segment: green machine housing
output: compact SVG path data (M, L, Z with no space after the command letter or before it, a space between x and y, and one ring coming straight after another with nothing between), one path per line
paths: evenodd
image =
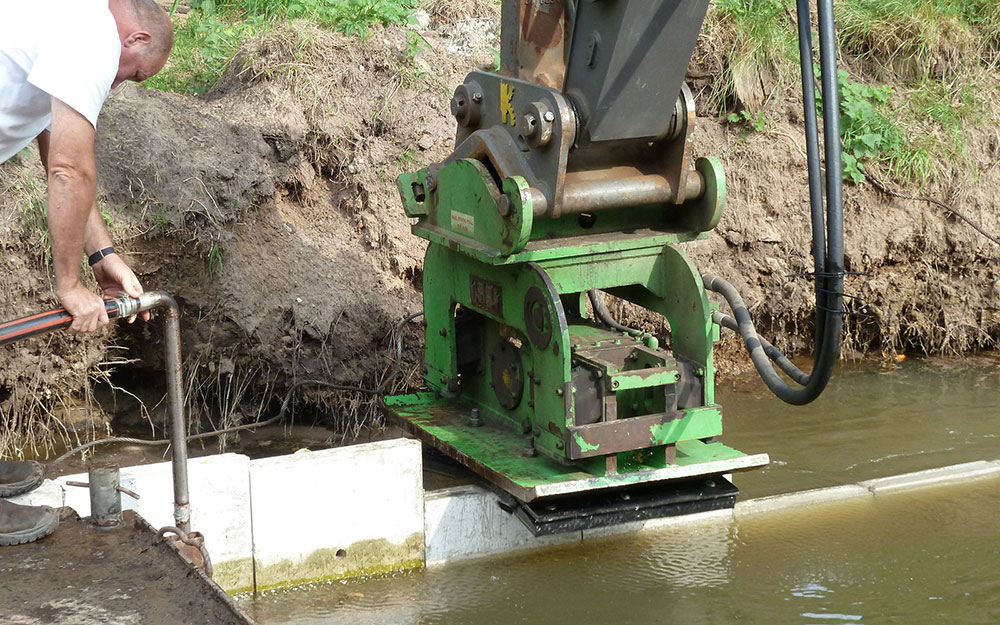
M700 239L719 222L725 203L725 181L720 163L714 158L694 158L690 152L695 121L694 102L683 78L709 0L565 2L506 2L503 9L501 74L473 71L456 91L450 107L458 123L455 151L446 159L397 180L407 216L417 219L412 232L429 241L423 270L427 391L384 398L387 409L423 441L452 457L493 483L505 505L538 534L732 505L736 491L722 475L766 465L767 455L746 455L721 443L722 412L713 395L713 345L719 334L699 271L682 249L683 243ZM603 292L665 317L670 336L662 347L653 336L620 326L606 312Z

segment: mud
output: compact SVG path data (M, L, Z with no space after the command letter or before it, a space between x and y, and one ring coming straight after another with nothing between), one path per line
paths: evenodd
M194 625L252 625L252 621L219 589L208 582L165 543L155 543L157 533L130 511L125 511L125 521L118 528L98 530L81 521L69 508L63 508L63 520L54 534L38 542L3 549L0 553L0 592L5 599L0 605L0 621L9 625L175 625L179 623Z
M216 89L197 99L126 85L108 100L100 122L98 145L102 199L118 244L147 287L173 292L182 305L189 408L194 421L241 422L267 410L293 381L312 378L376 387L392 359L392 329L406 314L419 310L423 241L412 236L395 192L395 176L444 158L452 147L453 124L447 107L450 93L468 71L492 66L499 15L496 6L476 0L438 0L420 14L419 47L404 28L377 29L363 42L297 22L247 44ZM1000 285L994 245L934 205L891 198L868 186L845 188L849 310L845 353L912 351L953 354L995 347L1000 333ZM798 99L771 104L772 120L762 133L719 121L704 88L722 72L720 42L703 40L690 74L702 112L694 139L696 154L719 156L728 169L729 211L708 240L687 247L700 267L728 278L743 292L762 332L787 351L800 354L810 349L813 306L810 247L804 149ZM111 328L94 337L52 336L5 348L0 366L0 414L21 433L0 441L0 453L66 430L67 414L84 414L84 437L107 426L107 417L91 391L101 378L135 392L155 376L161 347L156 329L140 326ZM28 209L45 197L37 159L28 156L0 167L0 261L1 317L12 318L55 305L41 234ZM1000 139L985 133L970 138L967 162L921 192L953 203L987 230L1000 233L1000 218L992 209L1000 184L995 175ZM337 430L354 433L377 412L362 395L303 392L301 403L334 417ZM397 387L419 382L421 326L405 327L404 378L387 381ZM722 375L746 369L746 359L736 341L729 339L718 350ZM663 321L614 305L622 319L664 333Z

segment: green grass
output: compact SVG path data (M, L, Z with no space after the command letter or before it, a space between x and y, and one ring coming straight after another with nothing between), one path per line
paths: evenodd
M992 122L982 87L990 83L1000 67L1000 2L994 0L837 0L835 6L842 67L851 71L840 75L845 179L862 182L866 167L877 166L880 174L902 184L921 185L966 164L969 131ZM724 54L723 72L709 95L709 102L719 115L744 131L764 131L768 103L786 98L790 89L797 90L798 60L794 2L787 0L714 0L706 24L716 50ZM765 101L760 102L759 84L771 89Z
M207 259L209 275L212 276L221 277L223 269L223 248L217 243L213 243L208 254Z
M780 84L787 83L797 62L797 37L794 25L788 18L789 4L784 0L715 0L707 22L707 30L711 35L726 40L723 76L713 87L710 98L715 106L723 108L737 100L747 100L747 91L759 85L763 76ZM743 101L742 104L754 115L759 108L758 103Z
M190 13L183 27L176 30L174 48L167 66L157 75L147 80L145 84L151 88L193 95L203 93L215 85L242 44L249 38L270 28L278 20L303 19L353 36L368 37L373 26L411 23L417 0L192 0Z
M1000 4L993 0L840 0L837 5L838 35L844 51L860 58L873 60L883 68L897 74L919 78L934 74L945 76L957 74L969 64L992 64L996 57L996 45L1000 40Z
M247 38L264 30L268 23L260 18L242 20L237 18L231 19L215 14L206 14L193 9L183 28L175 31L174 48L167 66L156 75L146 80L144 84L150 88L192 95L203 93L215 85L240 47Z

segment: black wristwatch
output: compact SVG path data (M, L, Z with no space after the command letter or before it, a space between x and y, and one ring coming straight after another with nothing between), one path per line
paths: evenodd
M88 258L88 262L89 266L93 267L96 263L100 262L104 258L112 254L117 254L114 248L109 246L91 254Z

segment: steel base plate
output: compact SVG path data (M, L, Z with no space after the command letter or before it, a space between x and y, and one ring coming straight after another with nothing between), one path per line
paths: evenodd
M707 443L698 440L679 442L676 446L676 465L613 475L595 475L584 471L576 465L563 465L540 456L525 457L525 438L487 420L479 427L471 427L467 420L471 407L428 392L387 397L384 401L386 411L398 419L403 427L426 444L441 451L526 504L538 499L620 488L624 486L665 482L704 476L713 476L765 466L770 461L766 454L747 455L717 442Z
M501 494L501 506L518 517L534 536L540 536L612 526L618 524L732 508L739 490L721 475L672 481L664 484L656 483L557 497L525 503Z

